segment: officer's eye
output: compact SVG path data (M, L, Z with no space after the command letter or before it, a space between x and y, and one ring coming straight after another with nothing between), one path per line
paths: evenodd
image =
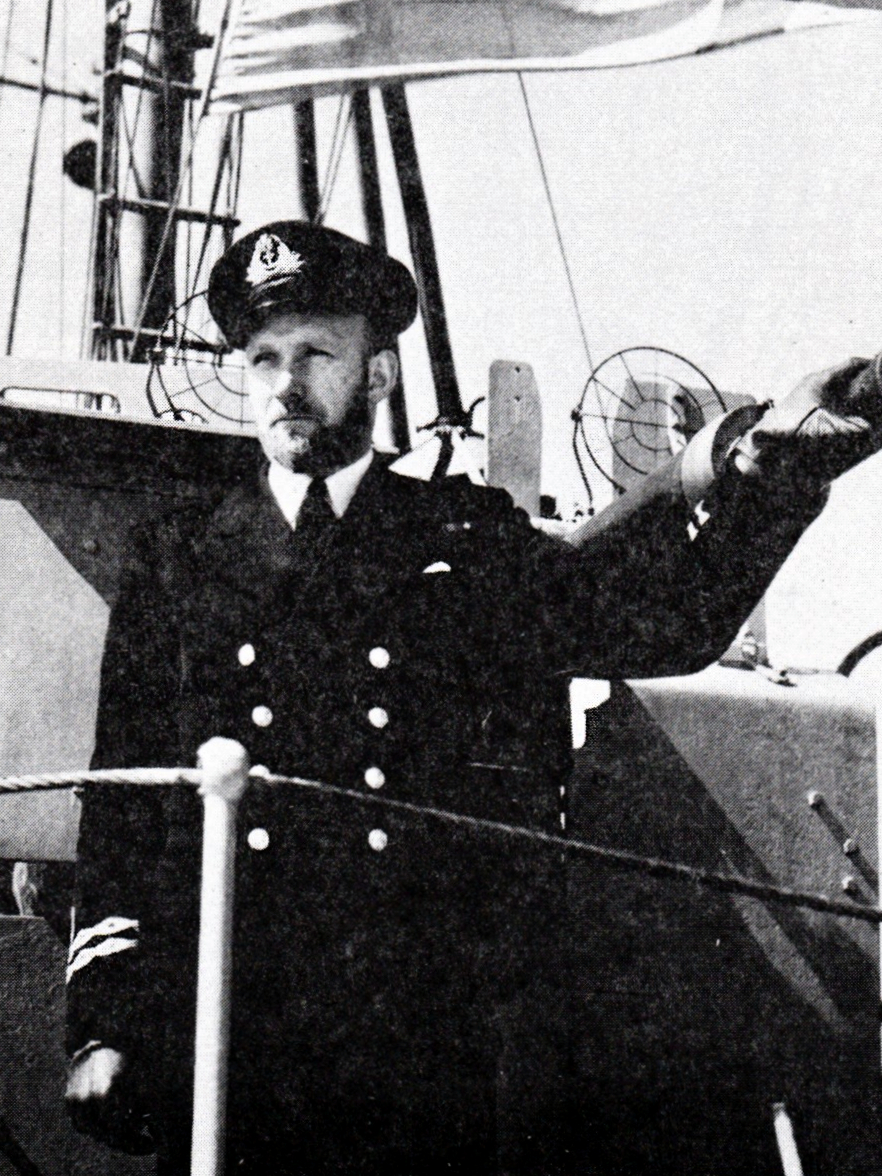
M332 354L330 351L316 347L311 347L307 349L307 355L311 357L322 357L331 358Z
M249 357L249 361L252 366L264 366L274 362L275 357L274 353L268 350L261 350L256 352Z

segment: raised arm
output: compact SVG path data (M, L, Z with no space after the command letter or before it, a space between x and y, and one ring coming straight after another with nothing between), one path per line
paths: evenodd
M589 676L634 677L693 672L721 655L806 528L822 510L830 481L882 445L882 402L877 385L865 378L859 395L847 395L868 361L853 362L806 379L777 406L765 405L728 415L698 435L682 455L649 477L570 537L570 552L549 556L545 591L555 602L555 624L562 641L560 656L569 671Z

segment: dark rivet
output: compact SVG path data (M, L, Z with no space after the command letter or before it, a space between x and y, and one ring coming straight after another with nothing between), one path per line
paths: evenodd
M83 551L89 554L95 554L98 550L98 542L93 538L83 539L82 546Z

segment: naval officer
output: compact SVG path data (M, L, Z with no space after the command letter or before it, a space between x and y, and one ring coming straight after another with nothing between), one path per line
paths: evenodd
M188 764L212 734L237 738L271 773L312 777L359 791L550 831L559 830L561 788L569 766L567 685L571 676L626 677L692 672L721 654L823 502L828 481L879 445L879 397L846 403L850 368L809 379L779 405L728 417L696 437L685 452L565 543L539 533L505 493L453 477L425 483L397 475L370 445L375 410L399 377L394 340L416 317L416 293L409 271L383 253L326 228L280 221L241 238L215 266L209 284L209 307L231 346L244 350L248 391L265 460L262 468L218 502L159 518L138 533L111 617L103 664L94 767ZM560 862L541 848L503 842L469 829L310 791L253 784L240 812L227 1170L288 1176L428 1176L500 1171L545 1176L583 1163L567 1102L566 982ZM187 1169L200 823L193 793L107 788L84 797L77 918L69 965L69 1104L80 1127L128 1151L156 1148L167 1173Z

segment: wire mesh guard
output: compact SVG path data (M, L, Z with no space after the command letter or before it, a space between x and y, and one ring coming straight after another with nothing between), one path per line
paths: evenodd
M589 473L592 467L620 494L679 452L703 425L726 410L724 400L710 379L694 364L672 351L654 347L635 347L616 352L593 369L585 385L580 402L571 414L574 422L573 448L583 481L590 495Z
M147 397L152 412L159 418L205 425L234 425L244 429L254 423L244 385L244 368L239 355L226 346L210 316L204 290L184 299L171 313L152 352L147 387Z

